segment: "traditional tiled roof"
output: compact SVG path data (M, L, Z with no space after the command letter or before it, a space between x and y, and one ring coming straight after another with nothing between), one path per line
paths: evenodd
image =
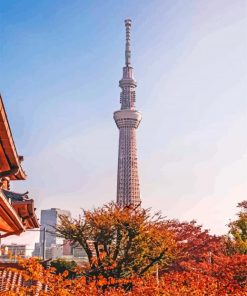
M10 191L9 190L10 181L15 180L26 180L26 175L22 168L21 163L23 161L23 157L18 154L16 148L6 113L1 95L0 96L0 238L15 234L18 235L27 229L39 228L38 220L35 213L34 201L28 197L28 192L22 194Z
M0 268L0 292L1 294L5 292L14 292L16 296L17 295L21 287L26 287L33 286L34 290L36 290L33 295L39 295L39 293L43 290L44 292L48 292L48 288L47 285L42 285L42 283L38 281L25 280L25 279L22 274L19 270L15 270L7 269L1 270Z
M9 199L11 199L11 201L20 201L29 200L28 193L29 192L23 193L17 193L15 192L2 189L3 192L5 196Z
M0 191L3 196L5 197L6 201L9 205L8 209L12 211L12 215L17 215L18 219L21 219L22 227L24 227L24 229L18 231L22 232L23 230L28 229L37 228L39 227L39 223L36 214L35 215L34 201L28 197L28 192L24 193L18 193L3 189L0 190Z
M21 162L23 159L23 157L18 155L10 127L7 116L2 99L1 94L0 96L0 146L1 164L0 171L3 175L7 174L10 178L12 180L22 180L26 179L26 175L21 166Z
M25 228L22 222L22 220L20 216L16 211L12 205L12 203L11 203L3 192L3 190L0 190L0 230L1 232L0 237L9 236L7 235L15 234L19 234L24 231L25 231Z

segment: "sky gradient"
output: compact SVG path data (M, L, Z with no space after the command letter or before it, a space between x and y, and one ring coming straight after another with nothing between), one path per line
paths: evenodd
M132 61L137 82L137 109L143 113L143 119L137 134L139 169L143 206L162 211L167 217L188 220L195 219L216 234L226 233L226 225L236 212L236 204L246 198L247 194L247 42L247 2L243 0L204 0L102 1L34 0L8 1L0 0L0 69L1 91L18 151L25 159L23 166L28 175L27 181L13 183L12 190L28 191L35 200L38 215L41 209L56 207L70 210L76 216L82 207L90 209L116 199L118 131L112 117L114 111L120 109L118 81L121 77L124 63L124 19L131 18L133 22L132 35ZM29 241L30 235L23 234L18 240L14 236L7 241Z

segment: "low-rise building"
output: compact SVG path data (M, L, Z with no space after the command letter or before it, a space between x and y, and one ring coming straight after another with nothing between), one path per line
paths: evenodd
M5 244L1 246L1 249L4 250L4 255L3 253L2 257L6 256L7 258L10 255L14 257L19 257L26 258L27 256L27 248L25 244Z

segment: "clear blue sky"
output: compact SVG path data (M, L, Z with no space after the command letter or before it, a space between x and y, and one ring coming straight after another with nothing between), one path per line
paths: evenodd
M229 218L233 218L236 211L235 205L247 197L246 171L247 167L246 148L247 108L246 104L247 86L247 15L246 0L216 0L212 1L194 0L111 1L47 0L38 1L30 0L13 1L0 0L0 81L2 94L18 150L25 158L23 165L28 175L28 181L13 184L13 189L21 191L28 189L35 200L38 210L53 207L69 209L76 215L81 207L91 208L115 199L116 184L118 131L112 118L112 113L120 107L118 81L121 77L124 60L124 19L129 18L133 20L132 40L133 46L133 63L138 84L137 93L137 107L143 114L143 120L138 131L138 150L143 206L152 206L154 210L162 210L165 216L190 220L194 218L215 233L223 233Z

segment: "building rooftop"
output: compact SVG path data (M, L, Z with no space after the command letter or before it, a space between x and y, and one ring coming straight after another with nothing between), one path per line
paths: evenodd
M27 229L39 228L38 220L35 213L34 201L28 197L28 192L24 193L18 193L10 191L10 181L15 180L26 180L26 175L20 163L23 161L23 156L18 155L6 113L1 95L0 96L0 233L0 238L2 238L11 235L18 235Z
M3 192L5 196L9 199L14 202L16 201L20 201L29 200L29 198L27 194L28 194L28 192L24 193L17 193L15 192L2 189Z
M26 179L26 175L24 171L21 166L21 161L23 160L23 156L18 155L14 141L6 113L1 95L0 96L0 140L1 138L0 147L0 157L1 161L0 166L0 177L8 176L12 180L22 180Z

